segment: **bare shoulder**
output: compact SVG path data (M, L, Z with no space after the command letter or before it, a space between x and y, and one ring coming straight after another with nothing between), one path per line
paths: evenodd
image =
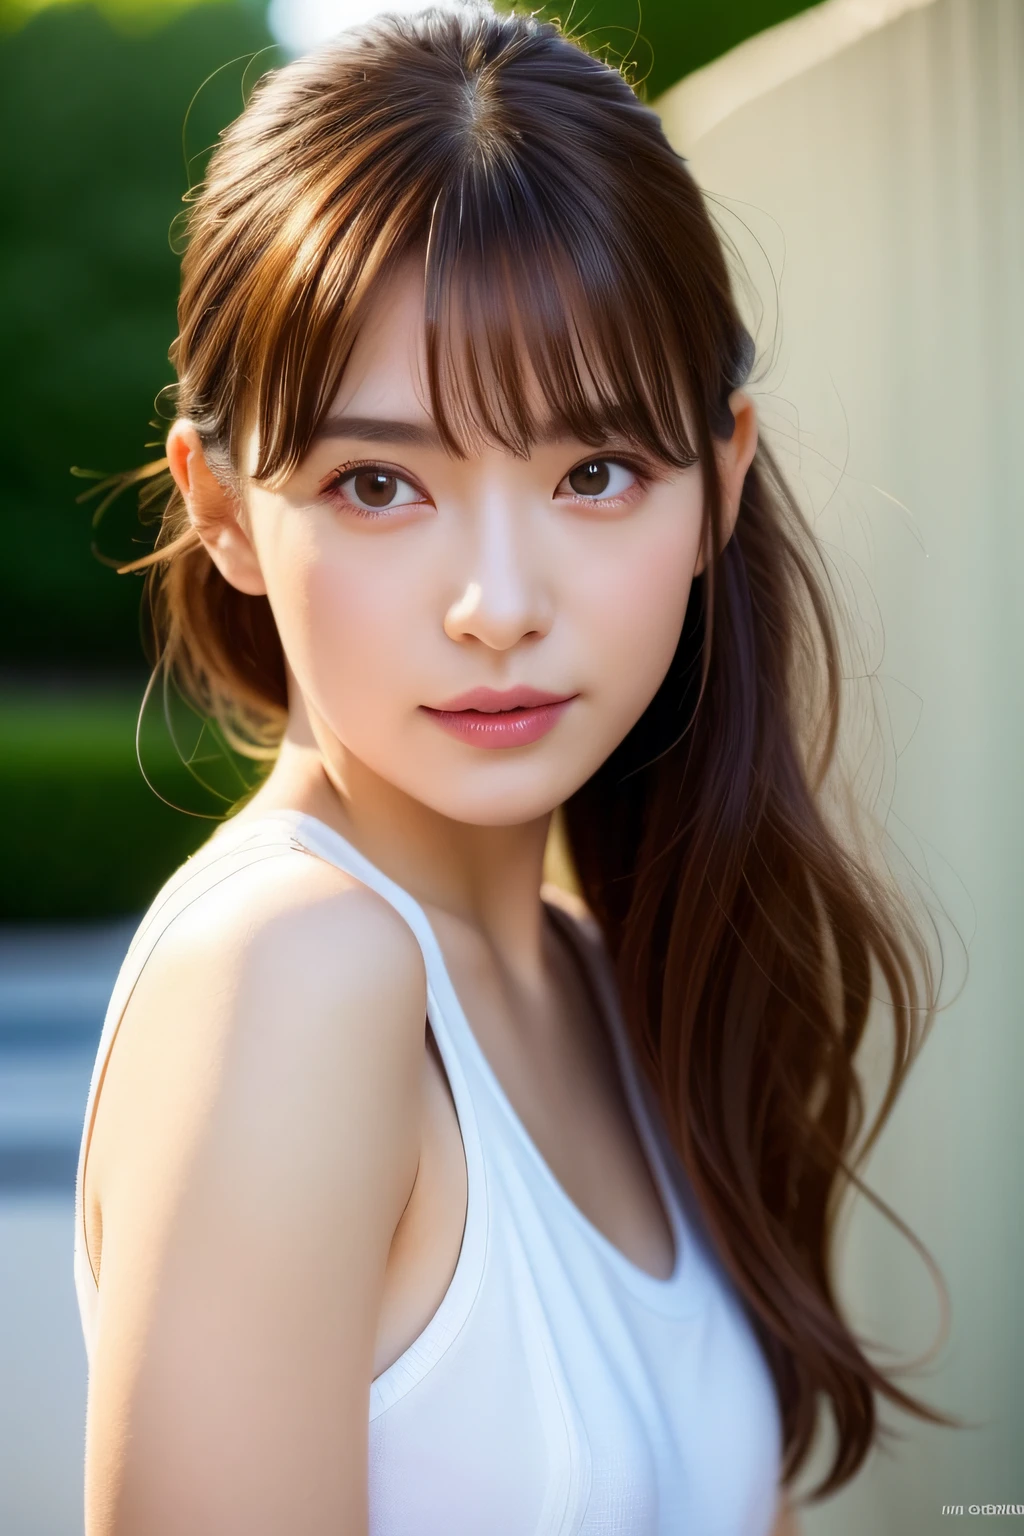
M423 1042L426 984L422 956L415 936L389 902L339 869L299 850L285 850L277 857L232 870L229 877L211 883L166 927L140 974L118 1028L98 1102L89 1166L93 1186L108 1190L136 1161L123 1156L126 1135L137 1153L145 1143L144 1122L153 1140L155 1107L187 1093L192 1119L212 1112L216 1102L222 1115L239 1095L246 1113L282 1111L281 1090L306 1075L321 1082L336 1074L373 1070L374 1055L385 1073L392 1058L418 1059Z
M313 855L297 849L282 849L277 856L234 870L229 878L212 884L168 926L147 966L161 971L200 967L212 977L280 986L311 998L320 990L334 996L339 982L344 986L370 981L386 988L425 990L424 967L417 940L401 916L384 898L342 870Z
M383 898L310 855L291 850L208 888L167 927L140 976L111 1051L95 1131L102 1245L96 1337L90 1375L85 1488L90 1530L162 1533L196 1529L268 1533L290 1528L296 1488L303 1488L313 1528L358 1529L365 1517L366 1411L382 1285L391 1242L417 1175L424 1068L425 974L417 940Z

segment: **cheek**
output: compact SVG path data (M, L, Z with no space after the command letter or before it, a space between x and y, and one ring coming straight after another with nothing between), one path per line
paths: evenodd
M273 556L274 586L270 597L288 661L305 695L341 738L355 748L354 730L361 746L367 731L374 735L387 728L396 702L415 690L415 647L409 644L410 631L423 634L425 584L403 568L381 538L377 547L356 541L356 547L344 547L315 524L292 531Z
M368 570L359 562L336 557L321 557L306 573L304 598L306 661L314 695L335 705L380 698L385 680L394 676L401 656L401 638L394 621L395 602L404 610L392 583L375 578L374 568Z
M624 538L621 548L592 568L578 589L583 607L581 616L588 632L590 647L599 667L602 690L621 712L639 714L656 692L674 656L685 615L699 543L699 519L685 516L663 519L645 531L645 538Z

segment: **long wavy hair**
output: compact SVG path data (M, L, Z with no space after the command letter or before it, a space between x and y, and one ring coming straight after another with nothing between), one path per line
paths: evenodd
M747 474L735 533L723 544L713 441L732 432L728 395L748 378L754 350L735 301L721 238L688 168L623 70L589 53L558 25L468 0L362 26L259 80L241 116L225 130L189 206L174 362L177 414L195 424L213 471L239 489L241 442L253 427L259 443L254 479L274 482L299 465L336 391L367 306L402 258L423 258L430 406L446 449L462 457L483 438L525 456L539 427L529 408L524 360L532 367L549 414L582 442L600 446L608 423L668 466L701 465L710 563L695 583L677 653L660 690L628 737L562 810L580 889L604 932L639 1060L655 1089L708 1230L757 1330L777 1388L789 1482L807 1459L823 1404L833 1412L835 1455L813 1498L851 1479L879 1434L878 1396L931 1422L953 1422L897 1385L897 1371L874 1364L841 1312L833 1278L837 1209L890 1110L936 1006L932 953L910 903L824 808L836 764L842 671L827 569L807 521L763 441ZM266 597L241 594L219 575L172 490L152 553L121 568L145 571L154 666L253 759L274 757L288 708L281 642ZM855 1060L879 989L891 1024L891 1073L871 1122Z

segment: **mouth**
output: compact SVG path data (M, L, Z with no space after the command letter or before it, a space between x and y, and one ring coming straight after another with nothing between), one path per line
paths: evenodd
M438 707L421 706L424 713L449 735L473 745L486 748L503 748L528 745L540 739L551 730L578 695L557 695L524 686L502 691L480 688L452 699Z

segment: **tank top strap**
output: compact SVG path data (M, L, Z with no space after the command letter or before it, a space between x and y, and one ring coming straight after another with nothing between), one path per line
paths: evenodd
M427 914L416 899L331 826L311 814L288 808L279 808L250 823L254 836L272 836L275 827L296 846L334 865L382 897L401 916L417 940L423 959L427 982L427 1016L449 1082L459 1120L471 1184L483 1178L483 1154L476 1095L472 1091L469 1073L480 1052L453 985L439 944Z
M145 912L126 953L118 980L119 986L125 986L129 975L140 972L159 939L171 922L205 891L234 870L284 851L295 844L287 828L280 824L261 821L225 823L166 880Z
M623 1086L650 1165L674 1229L677 1244L700 1249L702 1264L713 1268L726 1289L733 1285L690 1179L668 1131L666 1118L651 1080L641 1068L622 1010L615 970L597 922L583 903L563 892L545 886L545 896L561 923L586 955L586 964L599 996L619 1064Z
M374 891L398 912L417 939L424 961L428 988L428 1018L449 1078L465 1136L477 1140L476 1119L465 1078L466 1041L463 1037L469 1030L429 919L419 903L332 827L308 813L282 807L249 819L226 822L166 880L143 916L122 963L105 1015L87 1106L83 1154L88 1137L94 1100L116 1031L136 983L161 936L180 913L214 885L239 870L293 849L322 858Z
M544 885L542 892L545 904L572 946L607 1032L614 1053L626 1102L673 1233L677 1257L676 1274L682 1269L684 1247L688 1250L692 1240L689 1217L690 1204L681 1185L681 1169L666 1135L653 1089L640 1069L622 1011L614 969L598 923L581 900L551 885Z
M481 1048L462 1007L431 924L421 905L333 828L309 814L288 808L267 813L268 818L288 829L301 845L340 867L378 893L398 911L418 939L427 972L430 1022L447 1072L461 1125L468 1166L484 1164L479 1117L496 1108L500 1119L512 1125L518 1142L529 1146L533 1162L541 1159ZM586 979L614 1052L627 1103L674 1233L678 1254L688 1242L686 1206L671 1148L659 1130L659 1117L652 1090L638 1068L619 1004L615 979L599 926L581 899L546 883L541 894L549 914L565 936ZM545 1183L553 1178L545 1165Z
M267 812L261 819L250 824L255 831L263 824L285 828L294 845L300 847L342 870L383 898L402 918L417 939L423 958L431 1004L430 1022L447 1067L449 1054L461 1062L465 1059L464 1017L430 920L418 901L335 829L309 813L283 808Z
M253 823L223 826L210 840L194 853L165 881L141 919L122 962L106 1009L89 1098L90 1109L110 1044L133 991L160 938L175 919L194 901L220 881L236 871L275 856L295 845L286 828Z

